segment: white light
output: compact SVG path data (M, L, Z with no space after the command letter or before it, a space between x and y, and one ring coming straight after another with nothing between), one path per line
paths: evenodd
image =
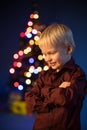
M13 74L15 73L15 69L14 68L10 68L9 71L12 75Z
M28 37L26 38L31 38L32 36L32 34L30 33L26 34L24 34Z
M26 77L31 77L31 73L29 72L27 72L26 75Z
M47 71L49 68L49 66L45 65L43 68L43 70Z
M30 79L26 79L25 83L29 85L30 83L31 85L31 80Z
M38 72L41 72L42 71L42 67L38 66L40 67L37 67Z
M34 69L34 74L38 74L38 69Z
M37 30L35 29L33 29L32 32L33 34L37 34Z
M19 85L18 88L19 90L23 90L23 85Z
M29 71L31 73L33 73L35 68L34 66L30 66Z

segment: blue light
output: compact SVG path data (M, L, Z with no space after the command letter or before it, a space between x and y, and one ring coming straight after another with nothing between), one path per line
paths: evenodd
M32 63L30 64L34 63L34 58L29 58L29 63Z
M23 85L19 85L18 88L18 90L23 90Z
M36 69L34 69L34 74L38 74L38 70Z

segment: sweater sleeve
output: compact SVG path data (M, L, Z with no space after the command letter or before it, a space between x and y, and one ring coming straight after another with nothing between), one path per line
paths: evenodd
M31 90L31 91L26 92L25 95L25 100L27 107L27 109L28 113L32 113L36 111L47 111L47 107L46 109L45 106L43 104L43 96L41 94L41 89L44 85L43 80L43 73L41 73L39 77L35 83L35 84Z
M50 102L52 102L56 105L63 106L71 105L75 106L75 105L79 104L81 105L83 98L84 100L85 94L86 80L86 79L85 75L83 71L80 70L82 69L78 69L78 71L72 75L71 79L70 83L71 81L71 85L65 88L58 88L60 87L55 88L51 91Z

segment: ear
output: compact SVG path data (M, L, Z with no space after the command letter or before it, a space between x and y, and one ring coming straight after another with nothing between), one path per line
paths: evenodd
M73 51L73 47L72 46L68 46L67 50L67 54L71 54Z

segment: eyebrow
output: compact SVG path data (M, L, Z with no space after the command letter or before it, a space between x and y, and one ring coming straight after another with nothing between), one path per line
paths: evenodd
M54 53L58 52L56 51L58 50L50 50L52 51L48 51L47 54ZM46 54L44 52L41 53Z

